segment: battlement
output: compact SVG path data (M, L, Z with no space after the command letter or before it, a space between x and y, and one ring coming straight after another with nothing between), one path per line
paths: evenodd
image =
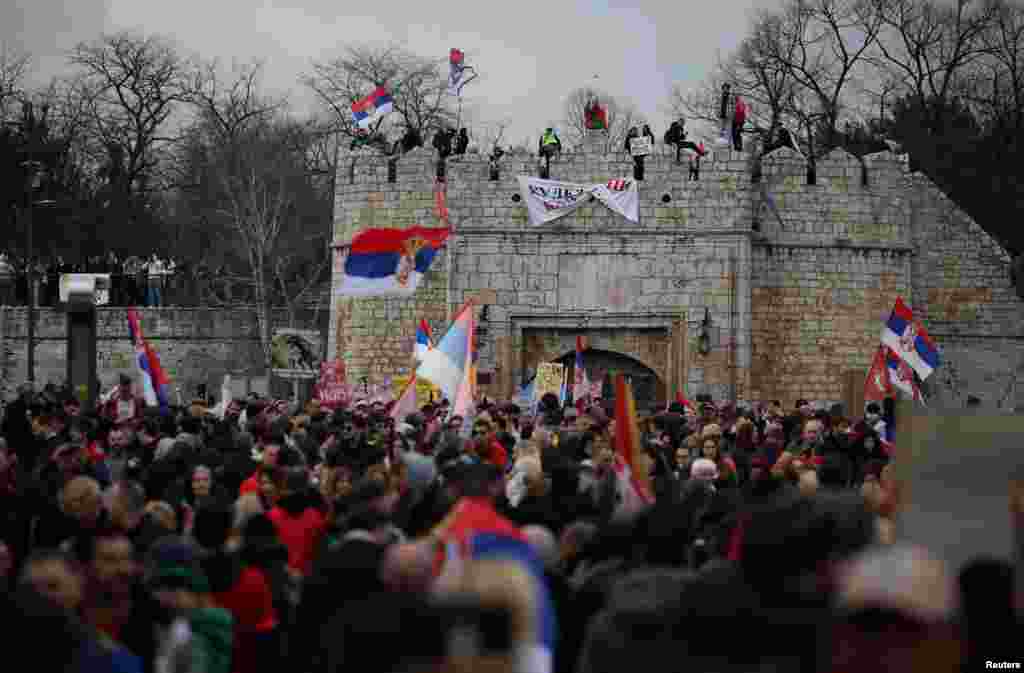
M574 336L584 333L603 354L602 365L631 372L655 386L637 395L663 402L673 389L743 399L846 399L847 380L863 379L878 338L878 316L902 296L966 364L968 349L991 343L993 334L1020 334L1024 319L1008 278L1006 253L924 176L908 173L906 163L888 151L858 158L839 148L809 164L798 152L784 147L761 157L755 145L746 153L713 146L701 160L698 180L691 179L688 156L677 162L674 149L658 143L646 160L637 223L593 200L542 226L531 225L517 177L540 175L539 157L507 154L499 160L497 179L491 180L489 157L478 152L450 158L445 165L447 206L455 234L413 297L340 300L331 323L331 351L344 358L351 375L404 375L412 369L412 339L418 319L426 319L438 332L465 300L487 307L478 335L480 384L492 397L511 395L541 361L571 360ZM364 150L339 156L334 238L343 247L357 231L373 227L438 226L434 211L437 153L420 147L395 160ZM607 152L605 139L596 134L551 160L549 179L590 185L633 176L634 160L622 148ZM702 351L695 340L706 322L712 326ZM1019 348L1024 372L1024 343Z
M677 162L674 149L657 143L654 153L646 158L644 179L640 184L640 222L633 223L597 205L588 205L552 224L560 231L615 229L694 232L745 231L781 243L796 239L830 244L834 239L905 245L910 243L905 217L888 218L887 211L901 207L899 201L906 188L905 165L888 151L858 159L839 148L817 160L812 176L806 159L790 148L779 149L759 158L754 152L737 152L727 148L713 148L699 161L699 178L691 180L688 157ZM433 193L438 165L436 152L423 146L395 159L365 149L340 156L336 210L335 243L343 246L360 227L428 224L433 221ZM519 199L518 176L541 174L538 156L506 155L499 160L497 180L491 180L489 158L477 152L446 160L447 201L452 223L461 231L524 231L530 229L525 206ZM624 151L608 152L588 145L567 149L551 160L550 179L587 184L633 176L634 162Z

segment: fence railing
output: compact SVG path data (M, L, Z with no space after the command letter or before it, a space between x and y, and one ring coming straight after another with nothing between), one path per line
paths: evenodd
M188 275L180 274L167 274L155 279L141 274L110 274L110 285L107 306L184 307L235 307L254 304L256 299L255 285L251 278L229 275ZM28 306L29 292L27 277L24 273L8 273L0 270L0 306ZM53 307L59 304L59 276L52 274L36 274L35 279L36 306ZM311 292L305 304L319 302L320 296Z

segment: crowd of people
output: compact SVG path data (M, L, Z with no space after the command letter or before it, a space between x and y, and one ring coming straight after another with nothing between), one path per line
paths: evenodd
M398 419L390 403L359 399L335 409L251 397L162 409L149 408L126 376L97 409L83 409L71 393L23 386L5 411L0 442L0 575L7 661L48 671L331 672L487 671L608 673L641 666L646 671L829 671L945 670L1014 655L1013 568L1008 561L980 559L958 577L924 552L894 540L893 519L902 501L884 440L893 407L872 404L860 418L808 405L742 408L704 398L640 420L644 457L633 466L652 484L653 501L635 502L624 480L611 403L599 400L577 409L546 395L533 410L483 401L470 419L452 415L445 400ZM466 511L526 543L529 562L542 569L543 597L507 565L465 558L456 573L445 533L453 517ZM541 599L550 602L557 636L551 663L525 655L535 643L534 607Z
M60 277L65 274L82 273L110 274L107 302L115 306L190 306L214 303L232 304L252 300L252 283L232 272L224 265L196 264L157 255L121 257L111 251L106 257L90 257L73 263L59 256L36 258L34 270L37 306L54 307L59 303ZM14 254L0 252L0 306L23 306L28 303L29 287L27 260Z

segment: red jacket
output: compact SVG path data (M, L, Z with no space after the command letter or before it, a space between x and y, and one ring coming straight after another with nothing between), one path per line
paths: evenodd
M263 571L256 567L248 567L243 569L236 583L229 590L212 594L217 605L228 610L234 618L234 632L232 662L232 673L254 673L259 670L257 641L259 637L270 632L276 627L278 622L273 603L273 597L269 584Z
M317 547L327 528L325 516L313 507L306 507L300 513L278 504L267 515L274 524L282 543L288 550L289 559L288 563L290 567L304 575L308 575L311 570ZM286 499L283 504L288 504Z

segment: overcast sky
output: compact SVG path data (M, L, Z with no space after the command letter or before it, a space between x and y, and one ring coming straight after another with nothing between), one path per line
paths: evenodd
M727 55L743 36L754 8L776 6L779 0L720 0L698 4L661 0L592 0L432 3L407 1L373 3L377 16L359 16L367 5L343 0L66 0L0 0L0 37L9 44L31 51L37 61L37 78L44 79L58 73L63 65L62 52L79 41L94 39L106 30L134 29L171 36L185 52L229 61L265 60L267 88L289 92L297 110L310 111L313 98L297 81L314 60L325 60L339 54L344 44L397 42L417 53L444 59L450 46L463 49L481 76L464 89L466 105L484 120L512 119L508 142L531 138L560 117L563 97L572 88L591 83L596 74L601 88L614 95L630 98L654 123L658 136L664 129L663 109L669 88L675 81L694 87L705 77L719 53Z

